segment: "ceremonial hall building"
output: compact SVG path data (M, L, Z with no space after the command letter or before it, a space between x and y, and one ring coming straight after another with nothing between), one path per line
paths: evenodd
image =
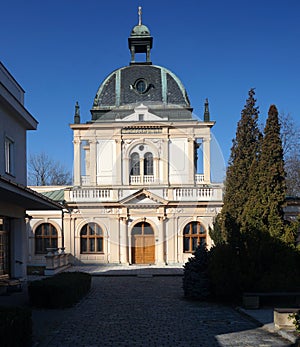
M222 183L211 183L211 157L210 153L211 129L216 123L210 119L208 100L204 102L203 121L195 117L185 88L177 76L165 67L154 65L150 59L153 39L147 26L143 25L140 12L139 23L131 31L128 41L131 58L130 64L112 72L104 79L96 93L91 110L91 119L85 123L81 122L79 104L75 106L74 122L70 126L73 131L74 155L74 181L71 187L35 187L36 190L57 201L61 201L65 207L64 212L27 211L31 217L27 229L29 237L28 265L42 265L45 261L46 248L57 247L72 255L72 261L77 264L154 264L158 265L179 264L186 262L199 243L206 243L209 248L212 242L209 236L209 229L222 206Z

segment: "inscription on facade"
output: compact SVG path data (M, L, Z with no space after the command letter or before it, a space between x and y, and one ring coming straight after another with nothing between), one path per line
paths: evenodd
M122 129L122 134L155 134L162 133L162 128L160 127L127 127Z

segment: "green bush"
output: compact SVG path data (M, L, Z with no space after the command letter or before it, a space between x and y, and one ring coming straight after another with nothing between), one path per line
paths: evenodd
M300 291L300 252L295 247L290 246L276 238L271 237L265 233L249 232L250 233L240 235L238 242L234 246L231 244L220 243L204 253L202 250L197 257L197 252L184 266L184 272L183 287L185 296L193 298L202 299L210 296L206 293L209 291L212 298L216 300L238 302L241 300L243 292L259 291L260 292L287 292Z
M29 308L13 307L0 307L0 347L14 347L25 346L23 347L31 346L32 330L32 326L31 311Z
M28 292L31 305L44 308L60 308L71 307L83 297L90 290L91 284L91 275L86 273L76 272L65 272L45 279L31 282L28 286Z
M194 256L189 258L188 262L184 265L183 288L185 297L190 299L205 300L209 298L210 294L210 282L207 274L208 256L208 252L205 246L199 246L194 253Z

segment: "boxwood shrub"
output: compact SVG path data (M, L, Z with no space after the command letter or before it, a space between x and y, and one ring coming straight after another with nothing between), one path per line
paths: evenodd
M71 307L83 297L85 296L90 289L91 285L91 275L86 273L78 272L64 272L51 277L35 281L29 283L28 288L29 301L32 306L42 308L62 308Z
M25 346L23 347L31 346L32 340L32 326L31 311L29 308L19 307L0 307L0 347L14 347Z

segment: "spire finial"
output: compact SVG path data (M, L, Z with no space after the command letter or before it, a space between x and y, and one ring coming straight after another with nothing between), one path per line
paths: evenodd
M204 120L205 122L209 122L210 120L209 105L208 98L206 98L204 106L205 106L204 116Z
M139 5L138 9L139 23L138 24L139 26L142 25L142 7L140 6Z
M74 122L75 124L79 124L80 122L80 107L78 101L76 101L75 109Z

